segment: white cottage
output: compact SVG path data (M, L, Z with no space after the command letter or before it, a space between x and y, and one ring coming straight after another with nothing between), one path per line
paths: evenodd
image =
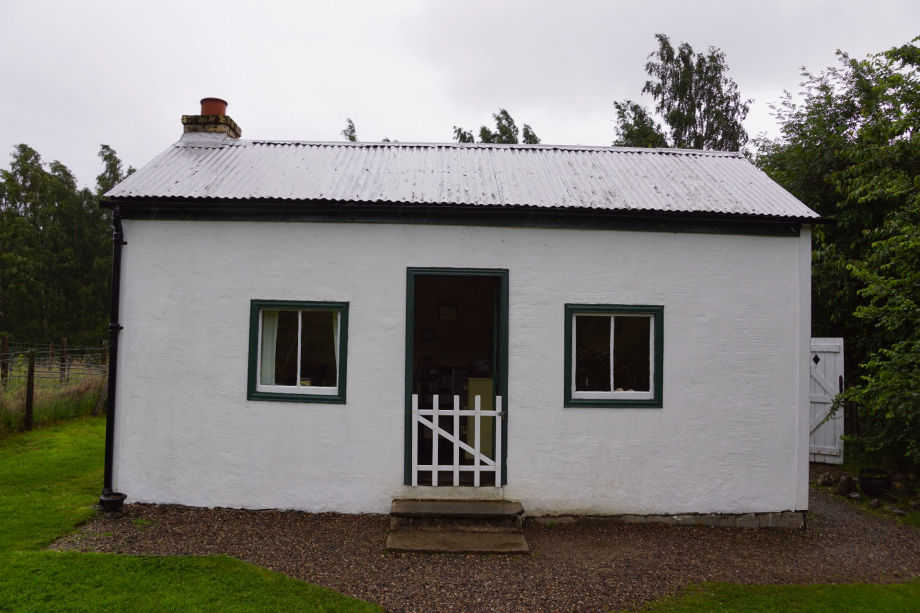
M740 514L806 510L808 504L810 280L810 227L820 218L738 154L710 151L531 145L245 141L219 101L198 116L186 116L183 137L105 196L125 240L116 273L113 335L119 335L105 488L124 492L132 502L383 514L399 499L519 500L530 515L609 515Z

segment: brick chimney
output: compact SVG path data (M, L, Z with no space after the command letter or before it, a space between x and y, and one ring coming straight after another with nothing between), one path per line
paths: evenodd
M224 133L230 138L238 139L241 135L241 128L226 114L227 102L218 98L209 97L201 99L201 115L182 115L182 122L184 129L184 133Z

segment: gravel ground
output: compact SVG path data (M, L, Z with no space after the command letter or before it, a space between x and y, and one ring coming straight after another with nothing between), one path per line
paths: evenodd
M192 508L172 505L128 505L121 520L96 519L53 545L54 549L157 555L225 554L382 605L390 612L442 611L577 611L583 613L637 606L696 581L726 581L752 584L874 582L891 582L920 577L920 530L899 524L892 517L864 512L857 503L835 497L825 489L812 489L807 529L801 532L648 525L596 525L564 524L551 528L527 522L524 532L534 554L526 556L429 555L385 553L383 547L390 518L379 515L350 515Z

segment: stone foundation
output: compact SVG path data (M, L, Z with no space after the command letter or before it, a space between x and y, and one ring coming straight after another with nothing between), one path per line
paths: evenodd
M803 530L806 524L804 512L775 512L739 514L692 514L670 515L627 515L574 517L570 516L529 518L537 523L546 525L551 523L556 524L576 523L589 524L658 524L692 526L702 526L732 528L776 528L796 530Z

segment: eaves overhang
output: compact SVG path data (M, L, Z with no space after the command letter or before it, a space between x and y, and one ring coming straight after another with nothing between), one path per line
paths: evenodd
M452 203L428 204L381 202L349 202L325 200L252 199L160 198L102 197L100 205L109 208L118 205L124 219L211 221L364 223L400 223L404 224L560 228L608 230L758 234L797 236L802 225L834 223L831 219L816 217L801 217L699 212L631 211L569 207L459 205Z

